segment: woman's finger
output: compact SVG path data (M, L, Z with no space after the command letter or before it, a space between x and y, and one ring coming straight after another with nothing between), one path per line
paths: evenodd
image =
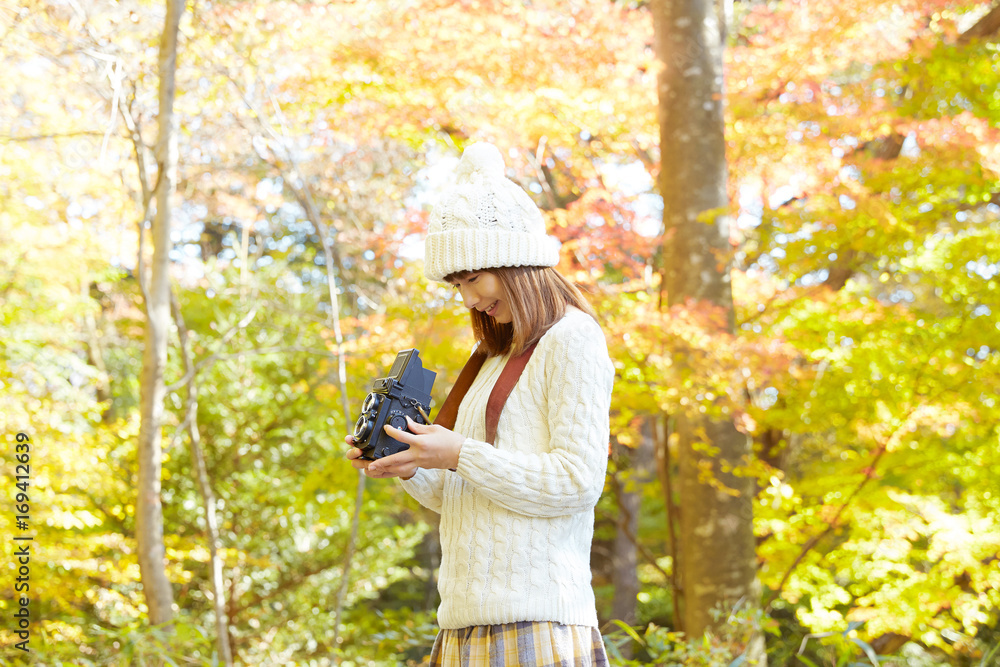
M384 457L371 465L378 470L390 471L401 465L405 465L412 462L412 456L409 452L409 449L389 456Z
M434 429L434 424L421 424L415 421L408 416L406 417L408 428L413 434L425 434L430 432Z
M385 432L394 439L405 444L411 445L416 444L415 434L394 427L387 424L384 427Z
M369 469L378 472L388 473L393 475L408 474L413 466L413 456L409 449L383 458L372 464Z

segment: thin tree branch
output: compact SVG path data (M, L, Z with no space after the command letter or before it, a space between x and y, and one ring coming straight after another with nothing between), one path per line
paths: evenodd
M275 588L263 594L258 594L241 604L232 604L230 611L231 615L234 619L244 611L249 609L256 612L264 602L279 596L302 583L313 576L324 572L335 565L332 561L322 561L307 568L299 568L287 579L278 582Z
M187 376L186 414L184 423L188 432L192 458L195 465L196 477L203 502L209 546L209 558L214 611L216 620L217 645L221 659L227 667L232 667L233 661L229 638L229 623L223 598L225 587L223 564L218 552L221 545L219 534L215 495L209 478L204 455L201 447L200 432L197 421L198 399L197 379L190 350L190 333L187 328L175 293L171 289L170 296L172 314L178 330L180 349Z
M69 493L78 494L86 498L92 505L96 509L104 515L106 521L112 524L121 535L128 537L134 537L134 533L126 529L124 520L120 519L107 509L101 501L97 499L91 490L75 484L68 487L65 492Z
M14 135L0 135L0 141L7 142L27 142L51 139L68 138L82 136L103 136L105 132L80 130L82 131L71 132L16 136Z
M143 308L148 318L149 295L145 273L145 232L146 226L149 221L149 215L155 188L149 183L148 166L148 149L142 141L138 126L131 113L131 107L126 105L123 99L119 98L119 109L130 135L137 167L142 196L141 207L141 214L138 224L138 245L136 270L135 274L143 300Z
M906 415L887 436L885 436L876 448L874 454L869 463L864 469L864 477L840 506L834 516L827 523L826 528L805 543L797 556L782 577L777 587L771 594L764 607L765 613L769 611L782 592L784 586L794 571L812 549L825 537L840 526L840 518L860 493L876 475L877 465L888 450L888 446L897 433L908 423L910 418L918 408L927 403L931 398L911 408Z
M670 554L672 561L672 571L668 579L671 587L671 595L675 626L683 632L684 619L680 607L680 600L683 595L683 589L678 576L678 544L676 532L676 527L679 520L679 509L674 501L669 443L669 416L665 414L662 423L653 425L654 429L654 436L658 432L662 435L657 441L657 469L664 495L668 528Z
M606 510L598 509L597 511L598 515L618 525L628 540L634 544L639 552L647 562L651 565L663 576L666 581L670 581L672 577L657 562L656 556L647 548L641 544L636 536L628 527Z
M167 393L174 393L186 385L189 380L191 374L199 372L209 365L220 360L240 357L246 355L259 355L289 352L302 352L330 358L337 358L337 355L326 350L304 346L273 346L275 347L258 348L228 353L214 353L206 357L193 366L190 372L185 372L185 375L176 382L167 387Z
M965 45L977 39L990 39L996 36L1000 29L1000 3L998 3L970 28L960 35L957 40L958 44Z
M542 136L539 140L535 153L525 150L524 153L529 163L534 169L539 183L544 192L549 205L549 209L553 210L558 208L558 200L542 167L542 163L546 146L546 137Z
M118 98L118 108L128 131L135 155L142 195L142 215L143 223L147 222L154 191L159 182L159 175L157 175L157 184L152 184L150 178L149 149L142 140L141 130L132 113L132 104L134 100L134 92L127 105L123 95Z
M795 559L784 574L777 587L772 593L764 607L765 613L769 612L773 604L778 598L791 575L809 552L825 537L839 526L840 517L861 491L875 476L875 467L887 450L887 441L877 448L874 456L865 470L865 476L839 508L833 518L827 522L826 528L806 542Z
M144 256L145 252L145 225L146 221L143 217L138 223L138 243L136 273L136 278L143 300L143 310L148 318L150 297L145 277L146 269Z

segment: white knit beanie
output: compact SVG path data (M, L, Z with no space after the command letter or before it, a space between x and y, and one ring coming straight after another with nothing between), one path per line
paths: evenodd
M425 246L425 274L428 279L441 281L446 276L459 271L474 271L487 268L525 266L554 266L558 264L560 243L555 237L546 235L544 220L540 211L525 191L506 177L504 161L498 149L489 143L476 143L467 147L456 169L456 185L447 191L432 211Z

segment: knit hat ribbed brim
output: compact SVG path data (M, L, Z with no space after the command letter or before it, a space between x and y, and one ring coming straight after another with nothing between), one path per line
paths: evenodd
M468 146L456 170L456 183L433 209L425 245L425 274L429 280L440 280L455 272L517 266L554 266L558 264L560 243L555 237L546 234L544 220L538 208L524 190L506 177L503 159L498 149L490 144L480 143Z

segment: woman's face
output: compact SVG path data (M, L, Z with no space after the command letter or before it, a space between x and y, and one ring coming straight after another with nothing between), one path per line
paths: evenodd
M493 318L499 323L511 323L513 318L509 303L505 300L499 279L489 271L482 271L469 274L462 278L458 278L450 282L460 291L464 303L468 308L478 310Z

